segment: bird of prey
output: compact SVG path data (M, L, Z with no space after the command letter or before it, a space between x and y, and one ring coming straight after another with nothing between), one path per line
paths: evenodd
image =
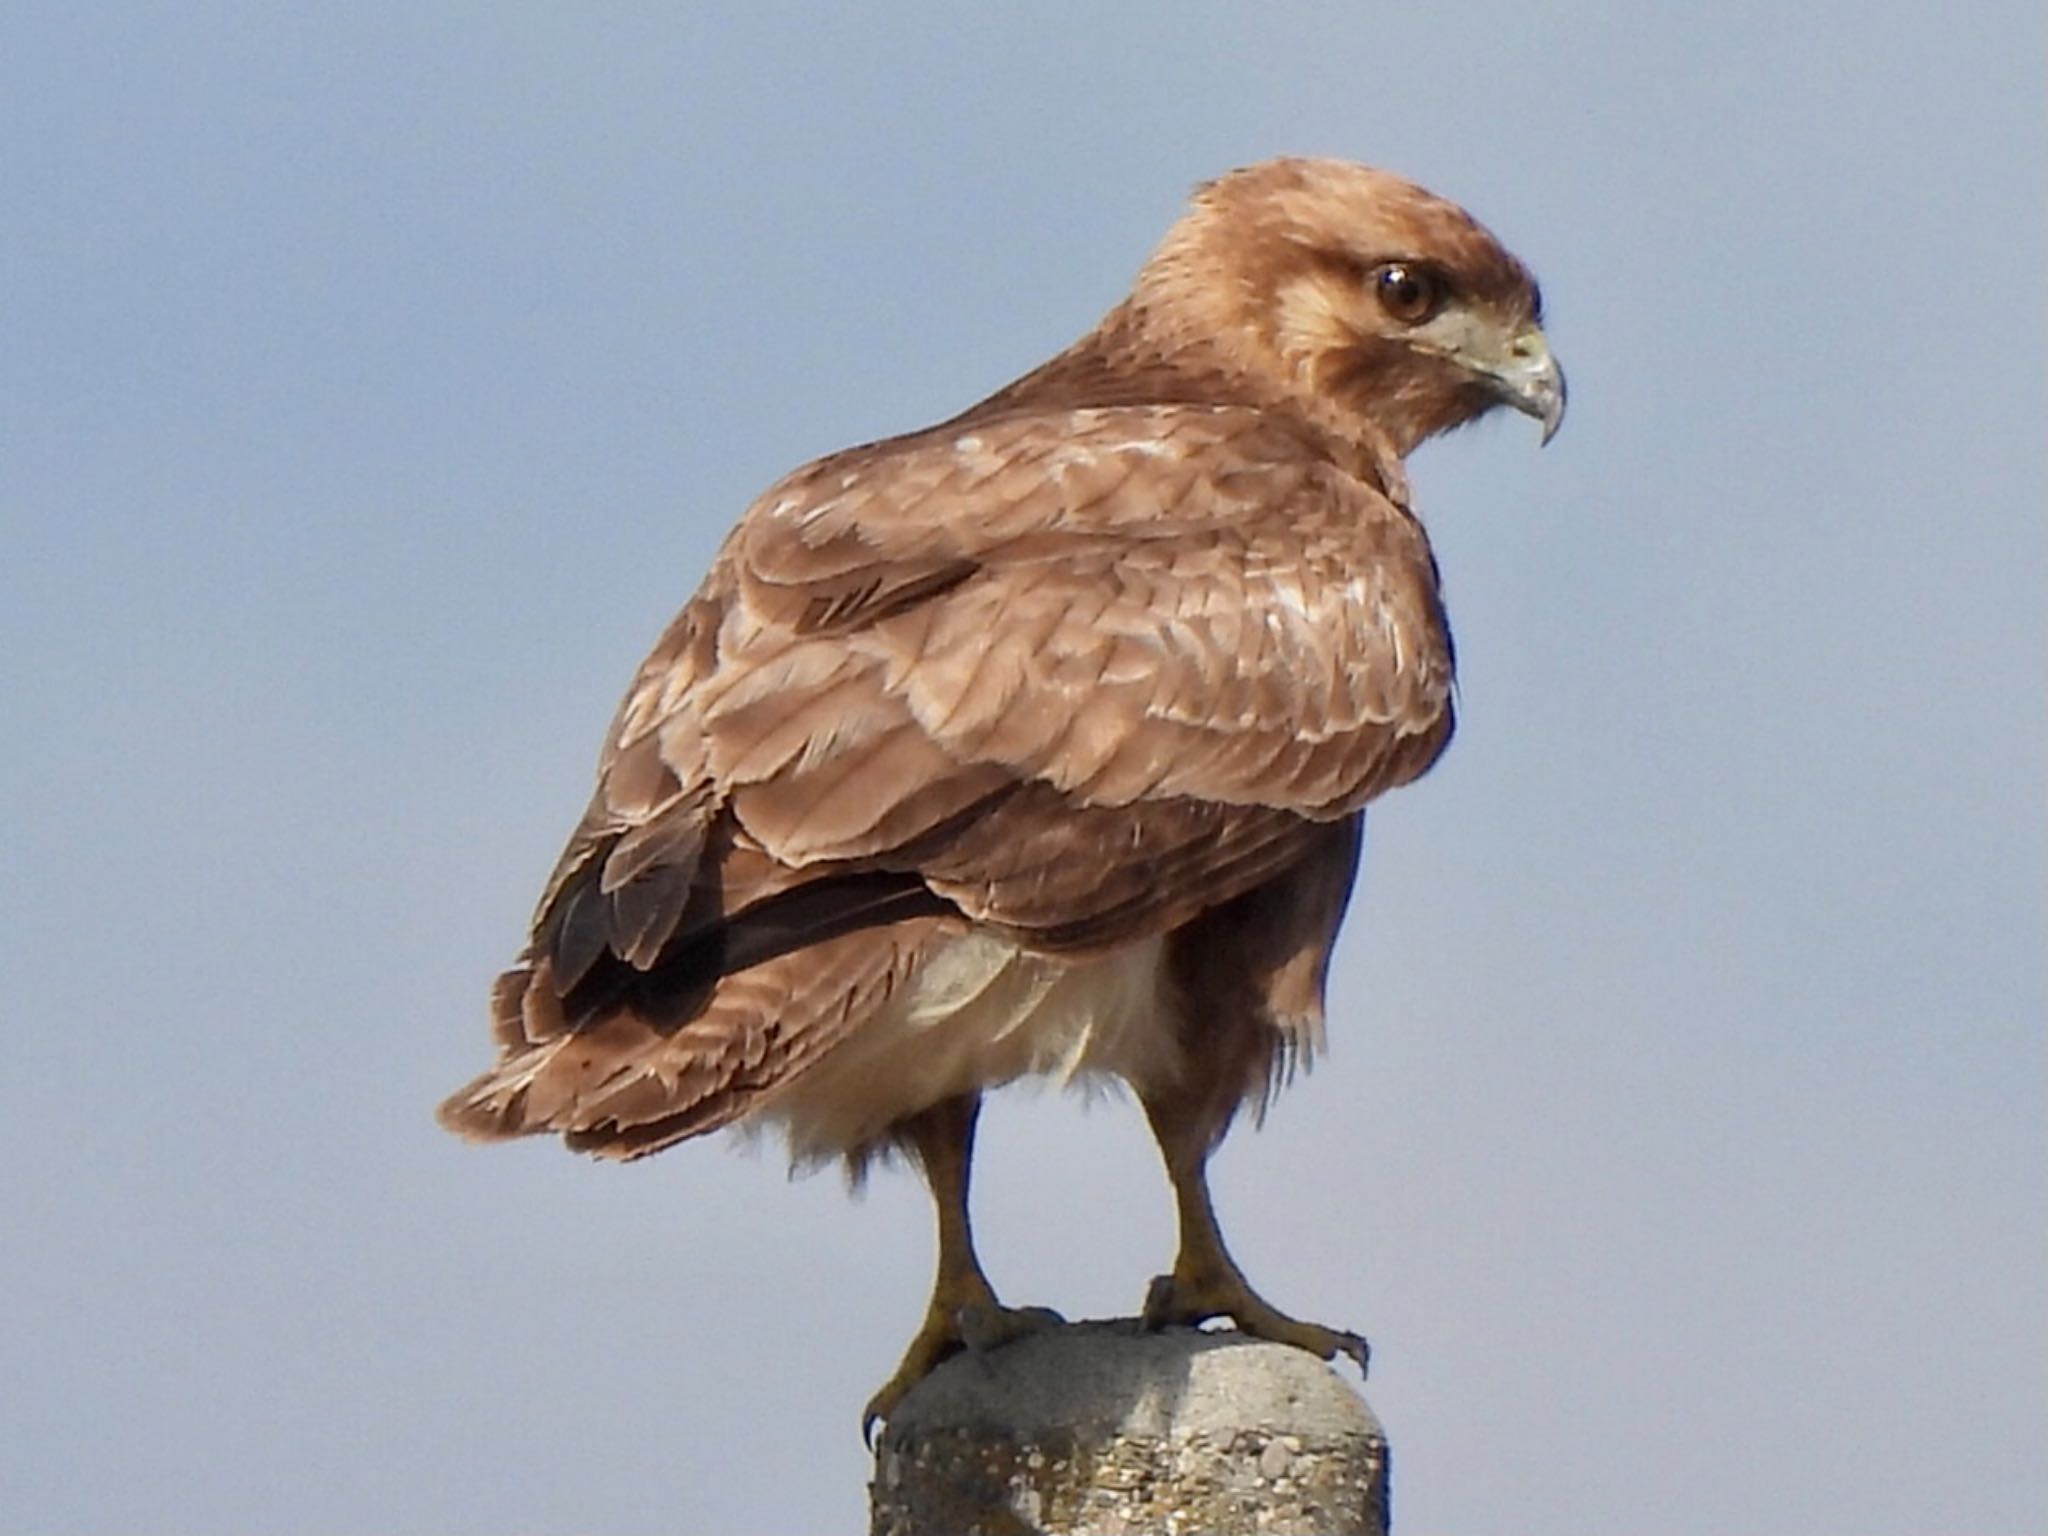
M478 1141L556 1132L575 1150L629 1160L729 1125L779 1127L799 1163L904 1151L920 1166L937 1204L937 1279L924 1323L866 1413L869 1427L948 1354L1043 1326L1053 1313L1001 1306L975 1255L967 1208L972 1138L983 1093L1027 1074L1121 1079L1148 1116L1178 1205L1178 1254L1143 1304L1149 1327L1227 1318L1248 1333L1366 1364L1361 1336L1289 1317L1255 1293L1223 1244L1205 1167L1240 1108L1257 1107L1322 1038L1325 971L1357 867L1364 807L1430 768L1452 736L1453 653L1432 552L1410 502L1403 460L1420 442L1505 404L1557 430L1566 402L1531 273L1464 210L1392 174L1334 160L1280 158L1205 183L1116 308L1074 346L949 421L802 466L752 503L631 685L604 746L595 793L542 894L523 955L494 988L495 1065L441 1105L443 1124Z

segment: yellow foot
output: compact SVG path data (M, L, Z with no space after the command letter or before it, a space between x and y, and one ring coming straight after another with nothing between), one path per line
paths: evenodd
M1326 1361L1342 1353L1355 1361L1363 1377L1368 1371L1370 1347L1363 1335L1296 1320L1274 1308L1255 1293L1241 1276L1234 1274L1191 1278L1171 1273L1156 1277L1149 1286L1142 1314L1142 1325L1149 1331L1171 1326L1195 1326L1214 1317L1229 1317L1244 1334L1304 1349Z
M1062 1315L1048 1308L1009 1308L991 1303L973 1302L950 1310L934 1305L892 1377L870 1399L862 1415L863 1439L872 1447L876 1423L889 1417L909 1391L940 1363L963 1350L977 1354L992 1350L1026 1335L1065 1323Z

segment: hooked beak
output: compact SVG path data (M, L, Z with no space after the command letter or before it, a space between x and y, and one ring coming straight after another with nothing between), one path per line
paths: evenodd
M1543 423L1542 444L1547 444L1556 433L1565 415L1567 394L1564 374L1551 352L1548 341L1540 329L1531 325L1517 335L1508 347L1505 360L1487 367L1483 374L1503 402Z

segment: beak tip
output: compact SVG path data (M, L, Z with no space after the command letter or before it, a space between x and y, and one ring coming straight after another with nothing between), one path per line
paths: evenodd
M1500 400L1539 422L1542 428L1540 445L1547 445L1558 433L1566 413L1567 391L1565 375L1541 333L1533 328L1515 341L1508 361L1484 366L1479 370L1487 376Z
M1538 446L1546 446L1557 435L1566 414L1567 398L1566 380L1562 369L1552 363L1552 384L1544 399L1541 419L1543 430Z

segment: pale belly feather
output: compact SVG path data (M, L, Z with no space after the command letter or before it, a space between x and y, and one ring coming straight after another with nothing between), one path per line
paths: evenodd
M1181 1068L1175 1020L1162 974L1163 938L1151 938L1105 955L1067 958L1036 954L995 936L971 933L941 941L889 1002L748 1119L782 1126L797 1161L835 1156L874 1143L893 1122L943 1099L1032 1075L1047 1075L1063 1083L1110 1075L1137 1082L1170 1080Z

